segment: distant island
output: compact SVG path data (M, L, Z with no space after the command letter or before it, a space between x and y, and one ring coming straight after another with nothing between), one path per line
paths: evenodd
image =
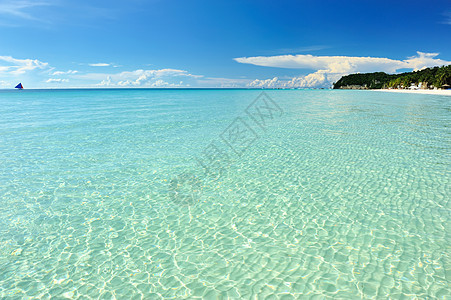
M447 66L428 68L422 70L397 74L388 74L383 72L365 73L352 74L344 76L333 85L333 89L449 89L451 86L451 65Z

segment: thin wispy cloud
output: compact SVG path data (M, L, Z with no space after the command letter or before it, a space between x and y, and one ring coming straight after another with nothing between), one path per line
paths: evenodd
M251 80L247 79L239 78L235 78L213 77L206 77L204 78L198 78L196 81L196 86L207 87L233 88L239 88L246 87L249 83L250 85Z
M445 19L442 23L446 24L451 25L451 11L446 12L444 13Z
M42 7L54 5L50 2L38 1L32 1L26 0L18 1L4 0L0 2L0 15L18 18L28 20L38 21L42 21L45 19L39 18L31 13L31 10L37 7Z
M0 0L0 26L5 27L15 27L44 25L46 29L54 29L49 25L60 24L69 24L77 26L96 26L100 20L110 20L115 19L123 11L118 9L115 4L107 6L100 6L97 4L77 2L66 0L39 0L35 1L29 0ZM96 24L90 24L86 19L96 20Z
M286 54L301 53L318 51L330 48L329 46L319 45L310 45L312 46L307 46L292 48L282 48L274 50L268 51L266 51L266 53L271 54Z
M67 71L56 71L51 74L55 76L64 75L66 75L75 74L79 72L76 70L69 70Z
M45 82L48 83L60 83L69 82L69 79L54 78L50 78Z
M88 66L95 67L107 67L112 65L109 63L91 63L87 65L90 65Z

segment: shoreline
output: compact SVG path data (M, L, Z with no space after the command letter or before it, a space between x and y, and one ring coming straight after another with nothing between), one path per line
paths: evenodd
M389 92L402 93L419 94L423 94L438 95L451 96L451 89L445 90L426 90L420 89L416 90L396 89L376 89L372 91L376 91Z

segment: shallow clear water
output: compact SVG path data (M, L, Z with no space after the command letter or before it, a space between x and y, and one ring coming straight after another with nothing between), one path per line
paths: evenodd
M444 96L400 94L368 91L266 91L267 97L257 90L131 90L28 91L0 91L0 298L100 297L105 298L265 298L269 296L285 299L307 297L352 299L357 298L445 298L450 296L450 182L451 98Z

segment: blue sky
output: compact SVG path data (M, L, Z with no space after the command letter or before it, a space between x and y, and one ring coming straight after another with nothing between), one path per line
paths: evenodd
M0 88L10 88L20 81L27 88L104 87L327 87L343 75L358 72L386 71L391 73L451 63L451 0L437 1L276 1L132 0L124 1L15 0L0 0Z

